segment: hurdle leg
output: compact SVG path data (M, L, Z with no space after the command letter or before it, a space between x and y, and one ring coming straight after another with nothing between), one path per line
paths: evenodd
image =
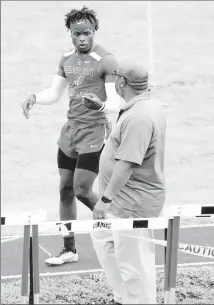
M166 260L165 269L165 278L164 297L164 304L175 304L175 291L176 283L177 267L178 245L179 237L180 217L175 216L174 219L169 219L168 225L167 236Z
M33 284L34 304L39 304L39 294L40 290L39 273L39 250L38 231L38 225L32 225L32 243L33 261Z
M30 242L30 232L31 226L29 225L25 225L24 228L23 246L23 250L22 269L22 275L21 290L22 304L28 304L28 278L29 264L29 260Z
M32 240L32 235L30 238L30 250L29 254L30 270L30 274L29 291L29 304L32 305L34 304L34 296L33 292L34 290L33 273L33 257Z
M167 249L165 246L164 251L164 266L166 266L166 249ZM164 231L164 240L167 241L167 228L165 228Z

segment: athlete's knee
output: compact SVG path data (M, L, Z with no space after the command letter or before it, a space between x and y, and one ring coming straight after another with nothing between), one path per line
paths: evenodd
M59 191L60 195L60 199L61 203L67 204L68 202L68 204L73 200L74 196L73 184L72 183L68 181L65 181L60 183Z
M74 188L76 189L74 190L76 198L82 202L83 202L89 198L91 193L91 188L90 188L85 185L78 185Z

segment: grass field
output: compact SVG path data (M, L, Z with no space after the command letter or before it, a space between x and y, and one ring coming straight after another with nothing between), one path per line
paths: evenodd
M46 277L41 279L40 304L112 304L111 301L113 297L112 292L102 272L98 274L88 274L54 277ZM177 283L176 295L175 300L176 304L213 304L214 294L213 284L214 280L214 269L210 269L209 267L202 267L198 268L188 268L188 271L184 268L178 268ZM15 280L10 282L2 282L2 304L21 304L20 289L21 280ZM157 270L157 304L164 304L164 277L163 270Z
M2 63L1 88L1 126L2 130L1 165L2 182L1 193L2 211L34 210L40 208L47 210L50 217L58 217L58 172L56 164L56 142L65 119L68 103L66 93L57 105L46 107L37 106L33 109L29 120L24 120L20 105L29 94L43 89L49 86L55 73L60 56L71 47L70 37L64 27L64 14L72 7L79 7L87 3L99 13L100 29L97 33L97 42L108 48L120 60L130 57L141 59L144 64L149 67L148 25L147 19L146 2L109 2L33 1L2 1L1 20ZM214 148L213 144L214 126L214 62L213 58L214 48L213 32L214 28L214 2L210 1L158 1L152 3L152 9L154 61L154 80L158 85L156 94L163 102L168 119L166 151L167 204L213 204L214 190L213 186L214 176ZM79 216L87 215L88 211L81 206Z

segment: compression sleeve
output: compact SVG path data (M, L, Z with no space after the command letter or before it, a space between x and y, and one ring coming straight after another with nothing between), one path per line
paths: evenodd
M68 84L67 81L67 79L57 74L56 74L52 83L51 87L35 94L36 96L36 104L46 105L50 105L57 102L59 100Z

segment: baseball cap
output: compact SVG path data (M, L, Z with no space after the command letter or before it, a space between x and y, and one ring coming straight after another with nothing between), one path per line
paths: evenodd
M144 90L148 88L148 72L147 70L142 64L135 60L131 59L126 59L120 63L119 67L116 72L115 70L113 73L122 77L124 77L127 83L132 89L142 91L140 90Z

